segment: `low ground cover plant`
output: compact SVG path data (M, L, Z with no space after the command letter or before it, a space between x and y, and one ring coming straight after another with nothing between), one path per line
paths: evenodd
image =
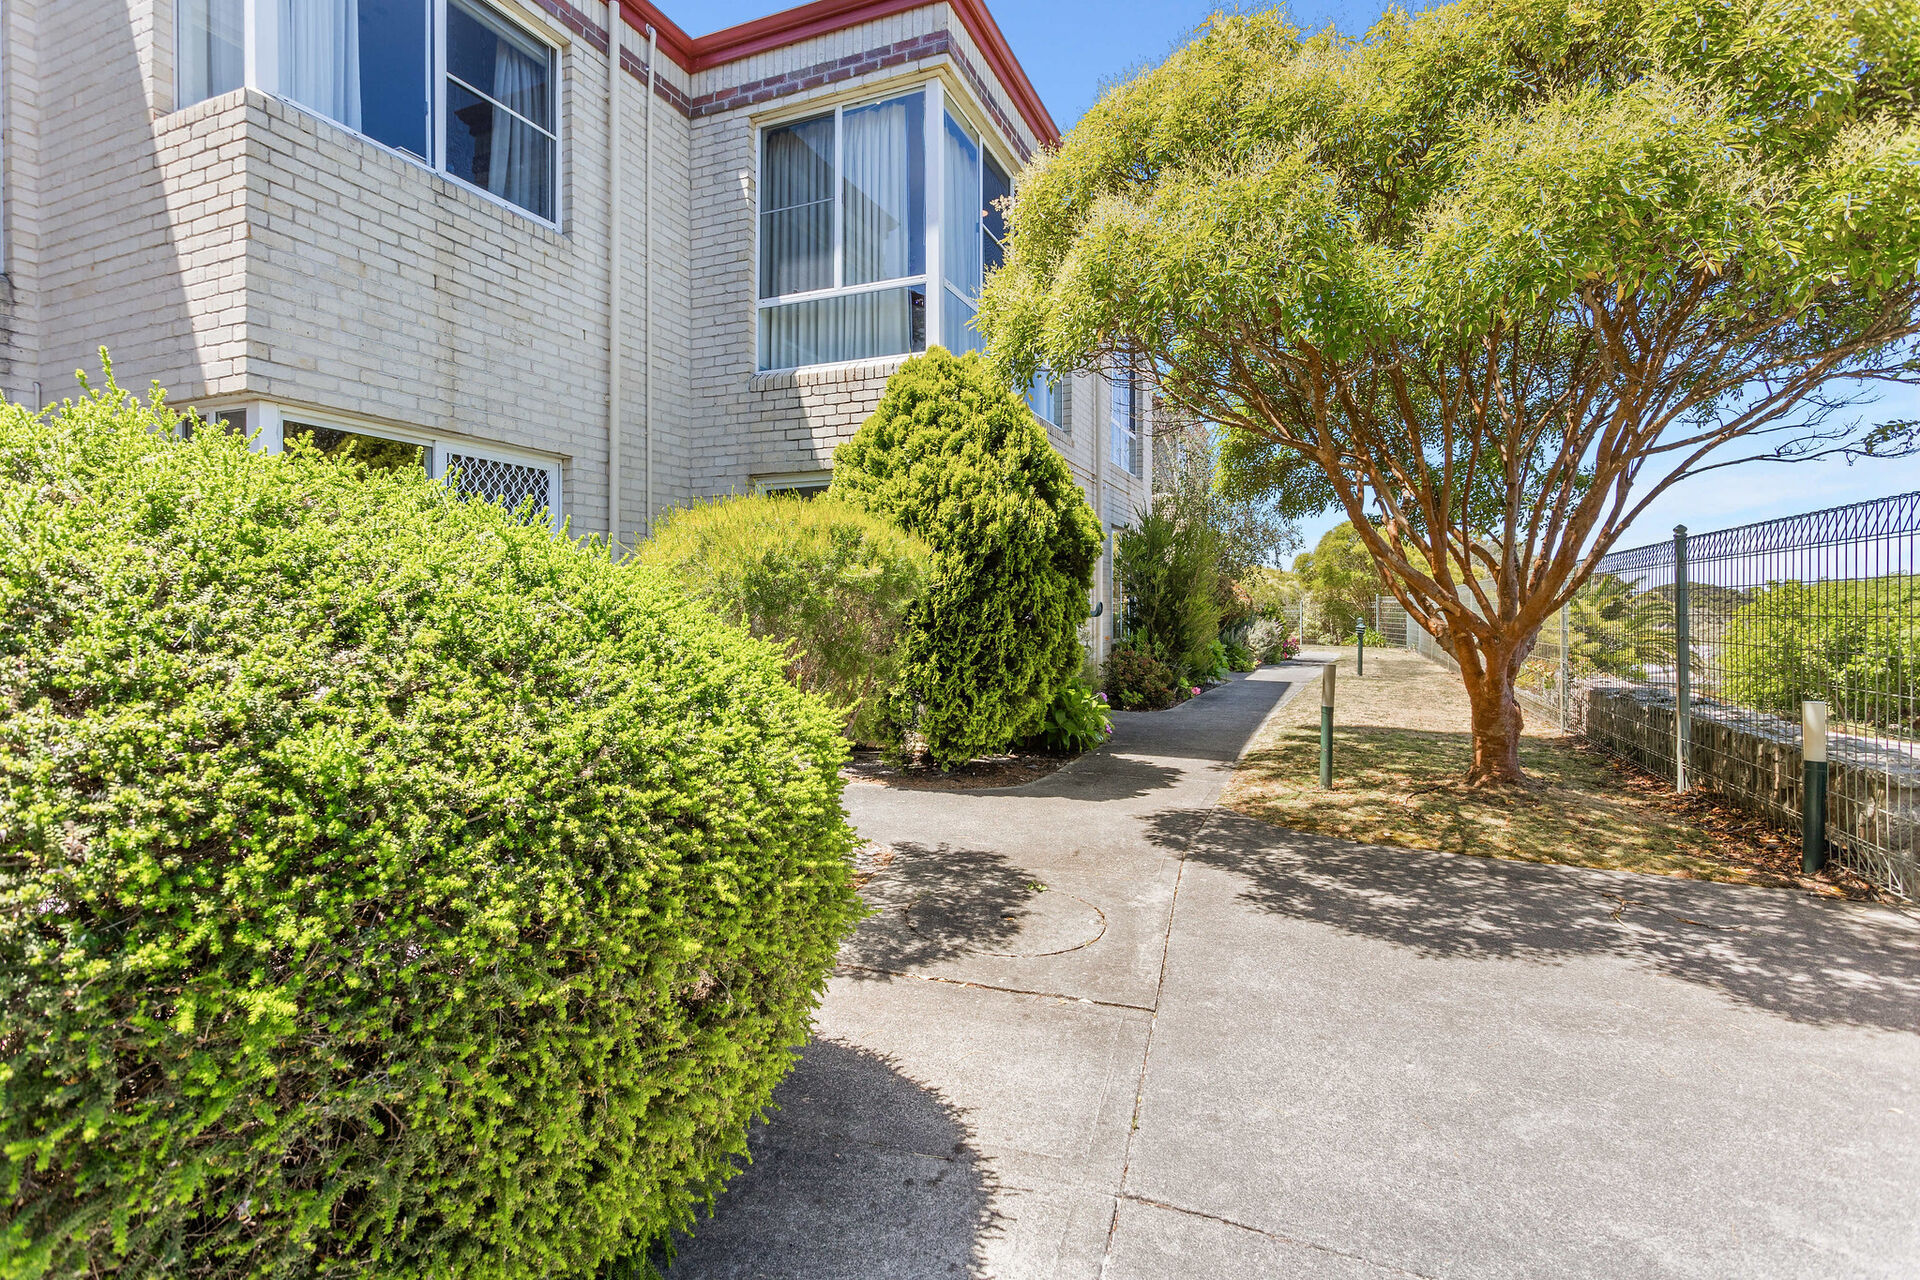
M837 771L844 753L834 710L789 684L776 649L714 618L663 577L425 479L326 459L301 445L275 458L217 431L175 440L171 415L107 387L44 417L0 408L0 1188L0 1274L15 1277L588 1277L632 1257L711 1200L792 1059L837 944L856 912Z
M1043 720L1041 729L1030 741L1045 750L1061 754L1076 754L1092 750L1103 744L1113 731L1107 698L1077 676L1061 686Z
M789 494L729 498L674 511L637 553L641 562L667 570L693 595L726 617L786 649L789 675L804 689L824 695L844 711L847 735L856 743L887 746L886 703L900 676L910 606L928 584L932 555L924 542L882 518L826 498L809 500Z
M919 733L933 762L945 766L998 750L1038 729L1059 688L1079 670L1083 656L1079 637L1100 545L1099 525L1067 466L1030 410L977 356L955 357L937 348L896 370L874 415L836 452L831 496L891 521L931 545L934 558L934 581L912 604L901 678L889 710L894 733Z

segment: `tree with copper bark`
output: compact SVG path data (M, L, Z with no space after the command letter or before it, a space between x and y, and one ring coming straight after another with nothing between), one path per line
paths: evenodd
M1473 710L1472 784L1521 782L1515 679L1539 632L1645 507L1683 477L1743 461L1912 453L1920 430L1905 422L1864 429L1843 411L1874 380L1916 381L1920 249L1920 8L1902 0L1814 8L1745 0L1471 0L1413 16L1393 10L1361 39L1302 34L1276 13L1216 17L1161 65L1110 91L1062 143L1023 173L1012 208L1009 260L990 280L980 316L1004 375L1018 379L1131 355L1155 370L1167 402L1228 429L1223 463L1229 489L1280 495L1295 512L1342 509L1394 595L1458 662Z

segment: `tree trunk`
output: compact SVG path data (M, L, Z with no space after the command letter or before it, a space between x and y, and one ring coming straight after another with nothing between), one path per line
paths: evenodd
M1520 766L1518 754L1523 723L1515 693L1516 675L1524 658L1525 648L1505 653L1483 648L1478 654L1479 663L1461 662L1461 673L1470 702L1473 757L1466 779L1471 787L1496 787L1524 785L1527 779Z

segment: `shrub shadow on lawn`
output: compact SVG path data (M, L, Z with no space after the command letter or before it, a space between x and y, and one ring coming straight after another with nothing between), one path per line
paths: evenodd
M778 1110L750 1134L752 1162L718 1198L713 1216L676 1240L677 1255L668 1280L760 1280L771 1277L811 1280L866 1280L881 1276L906 1280L943 1280L980 1273L985 1243L996 1230L990 1175L958 1113L935 1091L908 1078L881 1055L830 1040L814 1040L774 1096Z
M1277 829L1256 819L1222 810L1197 838L1185 822L1158 823L1152 838L1169 847L1187 846L1188 858L1243 878L1242 901L1264 910L1445 958L1523 960L1549 964L1589 955L1619 955L1677 979L1711 988L1746 1005L1805 1023L1858 1025L1920 1032L1920 923L1901 912L1813 897L1799 892L1384 848Z
M842 948L839 960L858 976L864 970L898 973L970 953L999 950L1021 930L1033 898L1046 889L1003 855L992 851L929 846L915 842L897 842L881 851L859 892L872 911Z

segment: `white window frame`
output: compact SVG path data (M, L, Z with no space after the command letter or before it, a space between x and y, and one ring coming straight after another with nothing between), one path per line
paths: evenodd
M925 346L952 349L943 332L943 291L951 287L945 279L942 237L946 178L944 123L949 113L972 138L982 153L981 180L984 195L985 158L989 155L1011 182L1019 166L1010 164L997 136L978 124L964 97L950 91L937 76L869 88L826 109L814 103L757 119L754 137L754 366L757 373L785 372L797 368L820 368L846 361L797 366L759 366L758 354L765 311L777 306L917 285L923 291L925 310ZM923 93L923 148L926 188L923 195L925 244L923 273L862 285L842 286L844 183L841 164L844 112L917 93ZM760 235L766 133L830 114L834 117L833 245L835 286L764 298L757 296L765 271L765 245ZM866 359L888 359L919 354L909 350ZM978 228L985 262L984 243L988 233L983 225ZM968 302L977 309L977 296Z
M1109 395L1109 462L1132 477L1140 478L1145 467L1141 444L1144 422L1141 403L1141 382L1134 362L1129 359L1119 361L1108 375ZM1123 420L1116 391L1122 383L1127 387L1127 413ZM1124 446L1126 457L1119 456Z
M832 474L831 470L815 470L757 476L753 478L753 492L757 497L773 493L811 491L823 494L830 486Z
M428 75L431 79L428 91L427 148L430 154L425 158L389 145L289 99L279 92L279 0L243 0L244 85L274 96L298 110L405 161L425 169L492 204L554 231L561 231L565 216L564 158L567 143L562 87L568 43L534 20L518 5L496 0L467 0L468 4L517 31L548 52L553 128L545 129L508 108L504 108L552 140L552 218L546 217L497 195L447 170L445 160L448 9L453 0L428 0ZM179 61L175 51L176 109L179 103ZM466 86L491 102L492 93ZM179 22L179 4L175 2L175 23Z
M336 413L261 401L241 402L219 401L194 405L202 418L210 422L220 413L245 411L250 447L260 452L275 454L284 452L286 425L324 427L418 446L424 450L423 464L429 479L444 480L450 455L457 454L479 457L502 463L543 469L548 473L549 491L555 497L547 512L550 526L556 534L562 531L566 501L561 463L553 457L505 445L450 437Z

